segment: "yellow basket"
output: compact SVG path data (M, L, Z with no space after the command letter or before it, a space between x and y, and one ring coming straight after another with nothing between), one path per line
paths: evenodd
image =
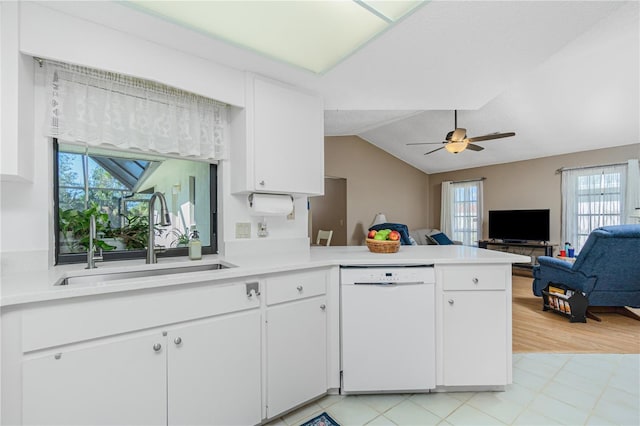
M370 251L376 253L395 253L399 251L400 245L400 240L395 241L385 240L378 240L367 238L366 240L366 244Z

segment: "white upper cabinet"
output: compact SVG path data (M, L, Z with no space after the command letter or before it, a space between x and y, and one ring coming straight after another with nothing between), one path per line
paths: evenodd
M0 155L0 180L26 182L33 182L33 165L34 123L33 119L34 103L33 76L34 72L33 59L19 52L19 2L0 2Z
M253 75L248 75L246 86L246 109L236 110L232 116L232 144L231 153L232 175L232 192L237 193L256 192L310 195L322 195L324 191L324 143L323 110L321 98L280 82Z

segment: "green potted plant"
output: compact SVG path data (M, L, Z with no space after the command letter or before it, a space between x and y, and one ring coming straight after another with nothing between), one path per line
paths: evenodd
M111 228L106 230L105 236L117 238L121 240L127 250L142 250L146 248L148 236L148 219L144 216L132 215L130 216L124 216L126 224L120 228Z
M89 208L82 210L73 209L59 210L59 227L61 239L61 248L66 252L74 252L87 251L89 244L89 233L91 216L95 216L96 222L96 236L104 232L109 226L109 215L100 211L98 205L92 204ZM108 244L99 238L94 238L94 243L95 247L108 251L116 248Z
M176 247L185 247L189 244L190 238L188 233L184 233L180 230L175 228L170 231L171 235L175 236L175 239L172 241L171 246Z

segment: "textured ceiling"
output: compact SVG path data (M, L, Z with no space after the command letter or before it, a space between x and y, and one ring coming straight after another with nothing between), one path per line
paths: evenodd
M325 105L325 135L357 135L427 173L454 170L600 148L640 143L640 1L431 1L388 31L379 36L323 75L313 74L120 5L115 2L92 2L44 3L70 13L237 69L252 71L316 91L322 95ZM405 143L422 141L439 142L453 128L453 109L459 109L458 125L467 129L470 137L495 132L515 131L515 137L478 143L486 148L480 152L467 151L454 155L441 150L431 155L421 155L437 145L409 146Z

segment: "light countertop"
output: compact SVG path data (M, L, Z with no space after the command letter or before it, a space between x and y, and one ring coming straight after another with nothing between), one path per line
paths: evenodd
M46 268L26 267L3 268L1 284L0 306L6 306L43 301L179 285L187 283L197 283L241 279L251 276L313 268L346 265L453 264L495 264L528 263L530 258L525 256L464 246L401 246L398 253L384 254L370 253L366 246L315 247L295 253L272 255L226 257L219 255L208 255L197 261L190 261L187 257L161 258L156 265L146 265L143 259L98 263L98 268L91 270L84 269L84 264L64 265ZM213 271L194 272L126 279L65 286L54 285L68 276L88 275L161 268L177 268L219 262L235 266ZM12 263L20 263L20 258L15 258Z

